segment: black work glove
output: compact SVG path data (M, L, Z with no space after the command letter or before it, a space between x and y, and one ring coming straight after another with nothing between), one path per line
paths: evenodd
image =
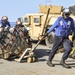
M38 38L39 40L44 39L47 35L48 37L48 33L45 34L38 37L40 38Z
M47 32L44 36L46 36L44 37L48 36L48 34Z

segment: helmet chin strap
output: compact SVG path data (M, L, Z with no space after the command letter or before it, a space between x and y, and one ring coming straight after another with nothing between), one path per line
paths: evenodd
M67 20L68 18L69 17L64 17L63 15L63 19Z
M66 19L70 16L69 15L65 15L64 13L63 18Z

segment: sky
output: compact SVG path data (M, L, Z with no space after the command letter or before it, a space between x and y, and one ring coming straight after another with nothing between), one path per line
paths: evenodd
M9 21L12 22L16 22L16 20L20 17L21 17L26 14L33 13L38 13L39 11L39 5L42 5L40 4L45 5L59 5L64 7L65 8L66 7L67 9L70 5L71 6L75 5L75 0L0 0L0 20L2 16L8 16Z

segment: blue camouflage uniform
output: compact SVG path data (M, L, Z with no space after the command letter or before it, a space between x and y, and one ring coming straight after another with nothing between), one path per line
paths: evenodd
M69 39L68 36L72 33L70 32L74 32L74 37L75 35L74 22L72 18L70 17L69 17L66 19L65 19L61 16L62 17L58 17L58 18L54 24L53 24L51 28L50 26L50 29L46 32L48 33L52 32L55 28L55 35L52 49L49 55L49 59L51 62L55 54L58 49L58 47L62 44L65 51L62 57L63 60L65 60L69 57L68 56L70 53L72 49L72 43Z
M10 27L10 23L8 21L4 23L3 21L0 21L0 24L2 24L2 27L6 27L6 26Z
M56 36L61 37L68 37L70 35L71 31L73 31L75 36L74 22L72 18L70 17L65 20L65 19L62 18L64 17L59 17L54 24L55 25L51 25L53 26L46 32L49 33L55 29L56 27L55 34Z

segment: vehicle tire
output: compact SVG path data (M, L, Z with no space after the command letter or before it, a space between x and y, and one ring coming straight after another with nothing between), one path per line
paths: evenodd
M34 60L33 59L32 57L28 57L27 60L28 63L30 63Z
M51 32L45 39L45 41L46 45L50 48L52 48L54 37L54 32Z

